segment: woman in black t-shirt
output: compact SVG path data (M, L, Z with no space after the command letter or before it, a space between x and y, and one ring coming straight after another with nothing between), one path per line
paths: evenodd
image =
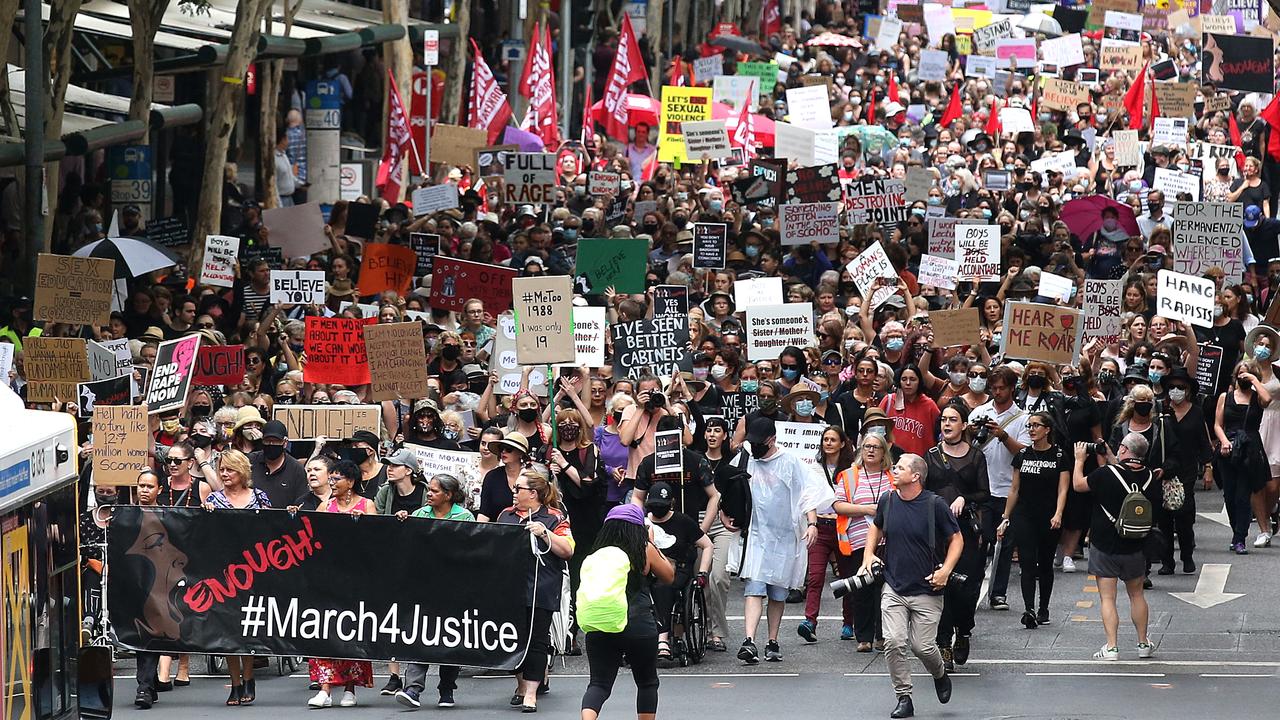
M1053 585L1053 561L1060 534L1072 466L1071 460L1052 440L1054 430L1051 415L1045 412L1032 413L1026 425L1032 444L1014 455L1012 483L999 532L1002 538L1013 517L1015 543L1019 554L1024 612L1021 621L1028 630L1050 622L1049 606ZM1040 591L1038 611L1034 611L1037 583Z

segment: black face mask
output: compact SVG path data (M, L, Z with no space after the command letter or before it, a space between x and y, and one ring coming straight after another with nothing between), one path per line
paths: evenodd
M461 347L456 345L445 345L442 349L441 354L444 359L450 361L455 361L461 356Z
M1143 401L1134 403L1133 407L1135 414L1145 417L1151 414L1153 407L1153 403L1148 401Z
M282 445L268 445L264 444L262 448L263 456L265 459L274 461L280 459L284 454L286 448Z
M664 517L667 513L671 511L672 505L670 502L662 501L664 502L653 502L644 504L646 512L651 514L658 518Z
M657 232L659 227L657 223L645 223L641 226L645 234L653 235Z
M190 409L191 418L205 418L210 416L212 412L211 406L205 405L193 405Z
M615 411L612 415L615 427L620 425L622 421L623 417L623 411Z
M673 220L673 222L678 229L684 229L687 224L687 217L677 216Z
M522 408L517 411L517 417L522 421L527 423L535 421L539 415L537 408Z
M212 444L213 438L205 435L196 434L192 434L189 439L196 448L209 448Z
M760 411L765 414L773 414L778 408L778 401L773 398L761 398Z
M1047 380L1044 376L1036 375L1030 375L1026 381L1026 386L1032 390L1041 390L1046 386Z
M758 460L763 459L768 453L771 447L767 441L762 443L751 443L751 456Z
M1251 389L1252 385L1251 381L1247 378L1243 377L1238 377L1236 382L1239 389L1247 391Z
M589 236L595 231L595 223L594 219L587 218L582 220L580 231L581 236Z
M118 495L111 495L109 496L95 493L95 498L98 505L110 505L117 504L119 497Z

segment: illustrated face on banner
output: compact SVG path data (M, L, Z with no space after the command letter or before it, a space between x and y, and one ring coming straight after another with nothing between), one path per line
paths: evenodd
M181 604L177 602L179 589L185 585L185 569L189 559L184 552L169 541L169 531L161 521L158 513L145 511L141 515L141 527L136 539L126 552L127 558L137 558L137 562L151 564L151 572L137 572L136 577L152 577L152 583L143 605L142 618L134 620L140 634L156 639L176 641L180 639L180 626L185 616Z

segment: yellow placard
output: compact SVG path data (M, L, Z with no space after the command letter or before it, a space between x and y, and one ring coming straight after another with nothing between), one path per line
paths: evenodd
M662 89L658 144L658 160L664 162L688 162L680 124L685 121L704 121L712 119L712 88L665 86Z

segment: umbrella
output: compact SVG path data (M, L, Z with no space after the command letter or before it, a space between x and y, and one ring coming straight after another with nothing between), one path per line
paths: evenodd
M115 278L129 278L138 277L157 270L166 270L176 265L180 262L166 250L142 239L117 237L95 241L75 251L73 256L111 259L115 260Z
M880 125L856 125L848 129L848 133L858 137L864 152L876 154L882 153L888 149L898 147L899 141L897 136Z
M1020 20L1017 24L1018 27L1033 33L1043 34L1049 36L1058 36L1062 35L1062 30L1058 21L1049 16L1042 13L1029 13Z
M772 57L772 52L765 50L760 44L746 38L734 35L722 34L713 39L710 44L712 45L726 48L755 57Z
M516 144L521 152L544 152L546 149L544 143L537 135L513 126L507 126L504 130L502 142L505 144Z
M660 107L660 102L650 96L634 93L627 93L623 100L628 110L628 124L633 127L643 122L651 127L656 127L659 121ZM592 114L594 119L600 123L605 124L606 111L603 99L592 105Z
M773 147L775 143L775 128L773 120L763 115L756 113L754 117L754 128L756 144L760 147ZM712 109L712 119L725 119L728 132L731 137L736 129L740 112L724 103L714 103Z
M805 45L814 46L849 47L862 48L861 41L855 38L830 32L825 32L820 35L809 40Z
M1062 206L1059 217L1078 238L1085 240L1094 234L1102 225L1102 211L1107 208L1114 208L1118 213L1120 226L1131 236L1137 236L1141 234L1134 214L1131 208L1108 197L1100 195L1092 195L1071 200Z

